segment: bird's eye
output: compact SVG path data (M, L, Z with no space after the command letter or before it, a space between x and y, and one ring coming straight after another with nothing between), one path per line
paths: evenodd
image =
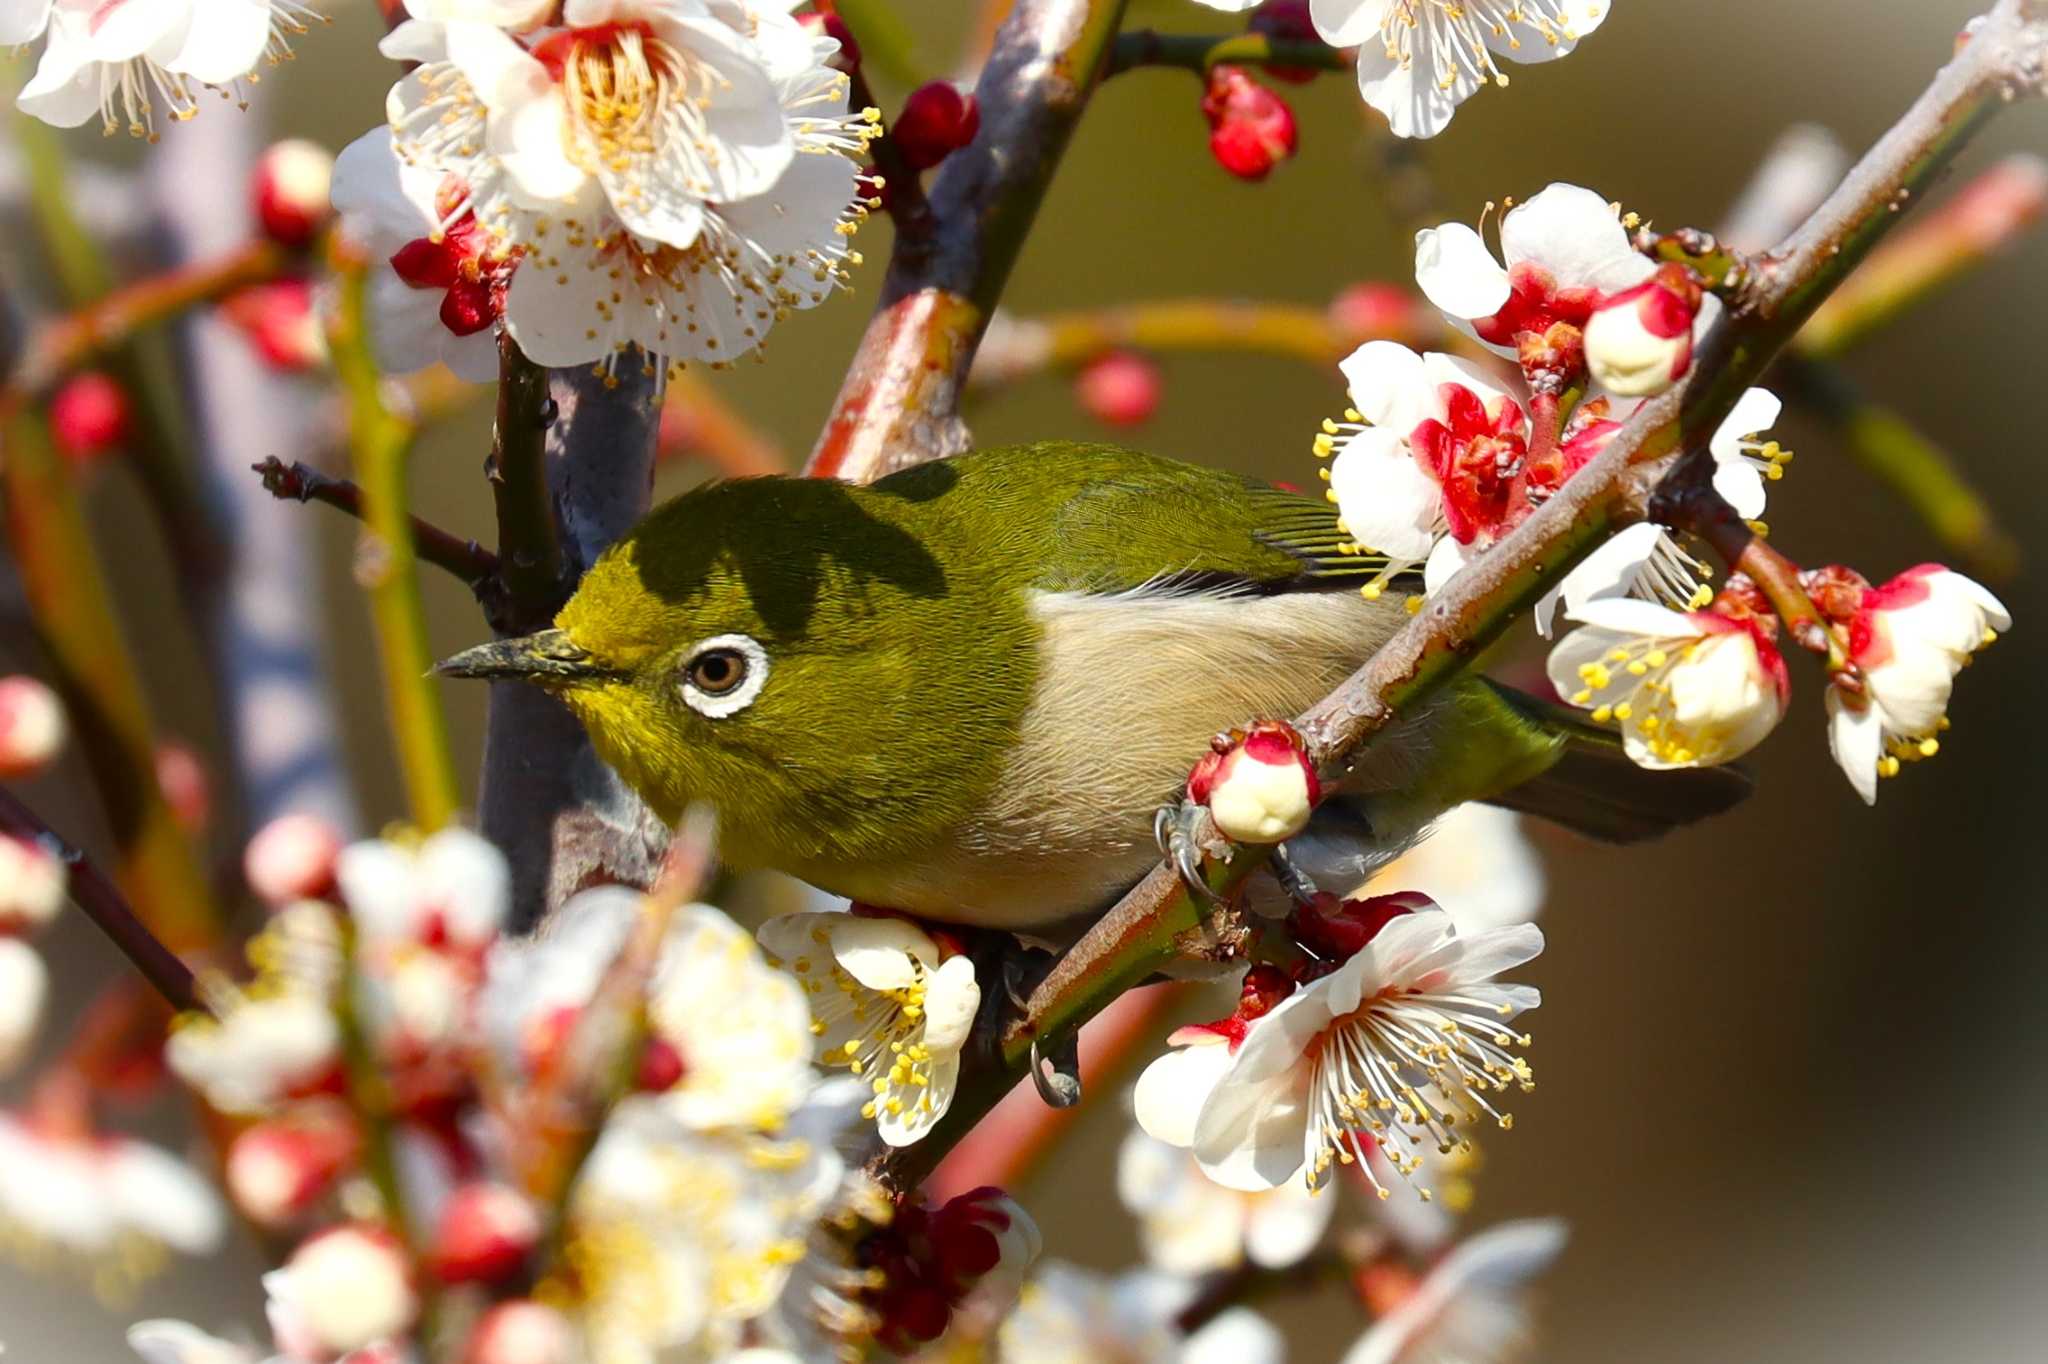
M750 636L738 634L719 636L700 642L687 656L682 668L682 694L687 704L699 713L713 719L731 715L750 705L766 681L770 662L766 650Z
M689 680L701 691L713 696L725 695L744 681L747 669L746 659L737 650L721 648L701 652L692 659L688 667Z

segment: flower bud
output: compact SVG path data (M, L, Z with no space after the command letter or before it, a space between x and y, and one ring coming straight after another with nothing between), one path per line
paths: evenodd
M48 971L40 955L32 946L17 937L0 937L0 1075L11 1074L33 1048L44 1014L48 990Z
M173 741L159 744L155 757L155 774L162 794L179 826L189 833L199 833L205 829L212 811L210 781L200 757L188 746Z
M222 314L241 330L266 364L285 373L304 372L324 365L329 360L324 331L315 304L312 284L302 279L286 279L242 289L222 305Z
M287 814L269 822L249 841L243 856L244 877L251 889L273 909L298 900L324 897L333 891L336 862L343 846L339 833L325 821L309 814Z
M1242 68L1218 65L1211 74L1201 108L1211 127L1209 143L1212 156L1222 168L1237 178L1250 181L1263 180L1278 162L1293 157L1298 143L1294 113L1282 97L1252 80Z
M459 1187L449 1196L441 1212L432 1243L431 1262L434 1274L445 1283L495 1283L505 1281L521 1270L540 1236L542 1224L531 1202L521 1193L505 1184L479 1180Z
M283 1118L260 1121L238 1133L229 1149L224 1172L227 1189L236 1206L256 1223L270 1228L284 1225L306 1213L331 1188L339 1175L353 1164L359 1148L357 1133L347 1114L338 1108L308 1105Z
M575 1332L568 1320L554 1309L529 1300L514 1300L493 1306L475 1326L462 1357L463 1364L573 1364L582 1357Z
M1267 0L1250 17L1247 23L1247 32L1263 35L1276 42L1319 43L1323 40L1314 25L1309 0ZM1321 72L1316 67L1282 67L1269 65L1264 69L1271 78L1294 84L1303 84L1313 81Z
M1651 397L1666 390L1685 374L1691 363L1693 325L1703 301L1702 291L1688 268L1674 262L1663 265L1647 281L1604 299L1587 321L1583 330L1584 358L1594 380L1618 396Z
M323 147L302 139L290 139L270 145L259 159L253 176L252 191L256 214L264 234L284 246L296 249L310 246L332 217L331 186L335 157Z
M1280 843L1300 832L1321 796L1319 782L1301 736L1283 721L1261 721L1246 730L1219 736L1188 779L1187 798L1207 807L1220 834L1234 842L1258 844Z
M55 692L41 681L25 675L0 677L0 780L20 780L37 775L54 759L66 740L68 728L63 707Z
M922 171L937 165L950 154L972 142L980 126L977 100L946 81L933 81L911 92L889 133L892 142L914 170Z
M41 845L9 835L0 835L0 930L15 932L35 929L50 921L64 905L68 887L68 871L62 861Z
M383 1228L359 1224L336 1227L304 1241L280 1269L263 1276L276 1343L289 1355L311 1358L330 1358L404 1336L416 1319L418 1304L405 1256L395 1237Z
M132 424L131 405L123 389L113 379L102 373L89 371L69 377L52 396L48 408L51 434L61 453L80 467L90 464L127 440Z
M1081 408L1098 421L1113 427L1133 427L1148 421L1157 412L1163 383L1156 363L1136 352L1118 350L1106 353L1085 366L1075 380L1075 395Z

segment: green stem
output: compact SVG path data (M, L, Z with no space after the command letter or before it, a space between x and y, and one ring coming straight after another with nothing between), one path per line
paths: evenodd
M384 401L381 376L370 350L366 312L367 276L359 264L345 263L338 269L339 303L329 334L330 347L347 402L349 439L362 496L365 531L357 561L357 576L369 595L385 677L386 701L413 820L426 831L442 828L454 818L462 800L438 690L431 673L434 657L428 641L417 554L409 510L408 475L413 428Z
M1141 67L1162 67L1182 69L1205 75L1219 65L1253 66L1284 69L1349 70L1354 60L1347 52L1316 41L1274 39L1266 34L1214 35L1165 34L1152 30L1134 30L1118 34L1112 46L1106 75L1112 76Z

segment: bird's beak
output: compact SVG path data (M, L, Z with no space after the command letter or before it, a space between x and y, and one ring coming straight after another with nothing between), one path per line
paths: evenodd
M536 633L475 646L439 662L435 669L440 675L460 678L525 680L548 688L570 686L615 675L614 671L599 664L588 651L572 642L564 630L548 629Z

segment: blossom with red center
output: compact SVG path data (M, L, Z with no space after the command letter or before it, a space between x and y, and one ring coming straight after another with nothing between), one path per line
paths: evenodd
M1816 604L1846 630L1849 656L1860 672L1864 688L1860 697L1832 687L1826 697L1831 751L1862 799L1874 803L1878 777L1897 775L1903 764L1935 754L1956 675L1972 657L2011 625L2010 613L1997 597L1974 581L1939 564L1921 564L1874 588L1850 570L1832 567L1807 576Z
M1201 1105L1256 1021L1269 1013L1296 989L1295 979L1279 966L1261 964L1253 966L1243 979L1238 1004L1230 1015L1212 1022L1184 1025L1168 1037L1171 1049L1149 1064L1138 1080L1133 1097L1135 1115L1141 1128L1156 1139L1181 1148L1191 1145L1194 1124Z
M326 896L334 887L334 868L343 846L340 834L326 821L310 814L286 814L262 827L246 846L243 861L244 876L250 888L271 907L279 907L297 900Z
M1684 265L1670 261L1642 283L1603 298L1584 326L1585 362L1594 380L1617 395L1646 398L1664 391L1682 378L1691 365L1695 324L1705 296L1695 275Z
M69 730L62 703L52 689L38 679L25 675L0 676L0 779L19 780L36 775L51 763L64 746Z
M1626 754L1640 766L1654 769L1711 765L1732 761L1750 750L1781 721L1790 697L1789 673L1774 641L1778 622L1753 585L1737 574L1706 609L1681 611L1649 601L1613 597L1590 600L1566 611L1581 626L1553 648L1547 667L1552 684L1569 703L1591 710L1594 721L1619 725Z
M1207 807L1218 832L1235 843L1268 844L1282 842L1300 832L1321 798L1320 784L1302 736L1284 721L1259 721L1245 730L1217 736L1191 773L1186 787L1188 800Z
M1262 181L1278 163L1294 156L1298 138L1295 116L1284 98L1253 80L1242 68L1220 64L1211 72L1201 108L1211 128L1209 145L1212 156L1222 168L1238 179Z
M1327 420L1313 447L1319 457L1335 457L1327 476L1345 530L1359 550L1386 556L1386 568L1363 589L1370 598L1398 573L1423 565L1426 589L1433 592L1461 566L1525 518L1532 509L1527 481L1528 425L1525 408L1499 379L1465 360L1438 353L1419 354L1393 341L1370 341L1341 364L1354 405L1341 422Z
M502 317L513 264L471 215L463 215L437 237L423 236L409 241L390 256L389 264L400 280L413 289L441 292L438 316L449 332L458 337L468 337L491 327ZM461 191L444 192L444 199Z
M259 159L252 178L251 193L260 227L268 237L289 248L309 247L333 216L331 184L335 158L326 148L304 139L288 139L269 146Z

